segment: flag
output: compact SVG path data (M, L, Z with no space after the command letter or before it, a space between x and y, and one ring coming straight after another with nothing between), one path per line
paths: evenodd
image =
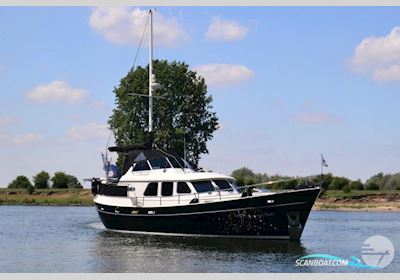
M328 167L328 166L325 159L324 158L322 154L321 155L321 165L327 167Z

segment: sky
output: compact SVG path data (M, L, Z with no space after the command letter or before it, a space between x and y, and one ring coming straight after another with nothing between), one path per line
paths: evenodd
M400 19L399 7L162 7L157 9L154 18L155 58L183 61L205 78L221 126L208 144L209 154L202 156L200 165L211 170L229 174L235 169L245 166L257 172L296 176L314 175L320 173L320 154L323 154L329 166L325 171L340 176L364 180L379 172L392 173L400 171ZM93 7L0 7L0 156L3 161L0 173L0 186L4 187L19 174L31 177L44 169L52 174L57 171L63 171L77 176L80 180L103 175L100 153L105 151L110 134L106 125L115 103L113 90L132 67L135 55L147 18L146 7L97 8ZM147 49L140 53L137 64L147 65Z

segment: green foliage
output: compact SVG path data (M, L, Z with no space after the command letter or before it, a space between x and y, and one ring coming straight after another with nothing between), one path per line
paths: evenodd
M265 174L258 174L254 173L251 169L244 167L241 168L233 171L231 175L233 177L237 180L237 184L240 186L256 184L261 182L266 181L268 176Z
M287 189L291 189L298 185L299 181L292 177L276 175L269 176L268 174L264 173L254 173L251 169L244 167L232 171L231 176L235 178L239 186L249 185L261 183L271 181L276 181L280 180L293 179L293 180L281 182L275 184L267 185L266 188ZM264 186L260 186L261 189Z
M238 185L247 185L255 183L259 183L269 181L276 181L283 180L281 182L266 186L269 188L284 189L291 189L297 186L306 186L315 185L322 186L322 190L342 190L346 192L353 190L400 190L400 173L388 174L378 173L367 180L364 185L360 180L352 181L344 177L334 176L330 173L323 175L321 180L321 174L312 178L299 178L277 175L270 176L265 173L255 173L250 168L243 167L232 172L231 176L237 180Z
M350 180L344 177L333 177L331 182L329 186L328 185L328 189L333 190L343 190L344 187L350 184Z
M28 189L33 186L32 185L28 178L25 176L19 175L21 176L17 176L8 186L8 188L21 188Z
M393 190L400 189L400 173L390 174L384 174L381 172L371 177L367 180L366 184L373 184L373 187L377 187L374 185L377 185L380 190Z
M28 193L31 195L34 193L35 189L36 188L32 185L30 185L27 189Z
M349 185L349 189L354 190L364 190L364 186L362 182L359 180L355 181L352 181Z
M68 188L68 185L69 179L67 174L63 172L56 172L52 178L51 180L53 183L53 188Z
M154 99L154 113L153 118L154 142L160 147L166 150L173 150L182 157L184 153L184 142L186 142L186 158L197 166L201 153L208 153L206 142L211 139L213 132L217 129L218 119L211 106L212 98L207 92L207 87L203 78L197 76L195 72L191 71L186 63L178 62L169 62L165 60L155 60L153 64L154 72L157 78L157 82L161 84L161 88L155 92L155 96L163 96L164 99ZM148 94L148 68L137 67L129 72L126 77L122 78L118 87L114 89L116 106L108 122L115 136L117 145L122 146L135 143L146 143L148 124L148 99L140 96L131 96L127 93ZM117 163L121 164L121 156Z
M68 188L76 188L80 189L83 188L83 187L75 176L69 175L67 175L68 179Z
M328 189L333 179L333 175L330 173L325 174L316 176L315 181L319 182L319 184L322 188L324 190Z
M343 192L346 193L350 193L351 192L351 188L350 185L347 185L343 187Z
M56 172L51 180L52 180L53 184L53 188L82 188L82 185L81 185L76 177L65 173L63 172Z
M48 188L48 181L50 177L49 173L46 172L46 171L42 171L35 176L33 178L35 188Z
M367 182L365 186L365 189L368 190L379 190L379 185L374 182Z

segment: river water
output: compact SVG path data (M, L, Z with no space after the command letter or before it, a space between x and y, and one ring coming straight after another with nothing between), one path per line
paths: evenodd
M295 267L296 259L309 254L322 253L348 258L352 256L360 257L362 244L366 238L375 235L383 235L390 239L396 250L392 263L378 272L400 272L400 212L358 212L312 211L303 234L301 242L276 241L234 240L196 238L143 236L129 233L110 232L104 229L93 207L4 206L0 206L0 272L362 272L367 271L348 267Z

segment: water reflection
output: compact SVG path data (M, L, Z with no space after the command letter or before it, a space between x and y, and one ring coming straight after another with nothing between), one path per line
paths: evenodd
M155 236L114 232L102 230L97 233L92 252L97 260L91 270L102 272L276 272L280 271L295 272L310 272L310 268L299 268L294 266L296 259L309 253L305 247L299 242L287 241L231 239Z

